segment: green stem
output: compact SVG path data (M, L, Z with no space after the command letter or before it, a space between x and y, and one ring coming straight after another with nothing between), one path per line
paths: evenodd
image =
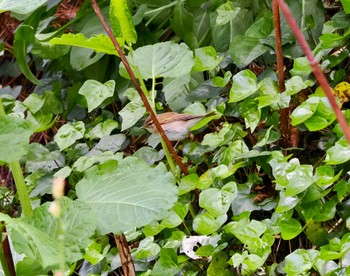
M176 178L176 171L174 163L172 158L170 154L167 146L161 137L160 138L161 144L162 146L166 157L171 171Z
M23 212L24 217L30 217L32 214L32 209L30 201L29 195L24 179L22 170L19 161L14 161L9 164L14 178L17 190L18 195L20 200Z

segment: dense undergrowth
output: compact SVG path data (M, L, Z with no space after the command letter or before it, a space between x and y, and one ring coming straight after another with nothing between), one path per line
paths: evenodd
M173 275L350 275L350 235L349 190L350 148L325 94L311 73L311 69L283 16L281 20L284 69L284 90L278 82L274 23L271 1L213 0L129 0L97 1L123 50L140 85L154 111L159 114L169 111L194 114L217 113L192 127L192 136L173 145L189 172L186 176L169 157L167 148L161 145L158 135L151 135L142 127L148 113L115 48L88 1L1 1L1 19L6 27L1 33L0 145L1 221L13 247L12 253L7 250L8 240L4 240L0 259L5 275L30 275L122 275ZM349 101L349 68L350 4L346 1L286 1L330 84L346 119L350 122Z

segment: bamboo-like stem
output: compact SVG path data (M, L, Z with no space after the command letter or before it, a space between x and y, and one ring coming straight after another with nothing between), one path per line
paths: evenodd
M278 5L298 42L303 50L312 68L313 73L326 95L341 127L345 136L345 137L350 145L350 129L342 112L336 101L334 96L331 91L331 89L327 80L318 63L313 55L311 50L301 31L298 26L287 5L283 0L274 0Z
M180 158L177 154L170 141L161 126L158 120L140 86L124 54L111 29L106 22L102 14L100 9L95 0L90 0L91 3L94 10L111 40L117 51L129 75L131 80L140 96L143 102L146 109L149 113L159 133L166 144L174 159L184 174L187 175L188 173L186 166L182 162Z

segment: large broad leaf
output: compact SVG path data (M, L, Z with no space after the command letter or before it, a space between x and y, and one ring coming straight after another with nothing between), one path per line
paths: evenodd
M6 11L10 11L15 13L18 14L24 15L29 14L47 2L49 1L47 0L33 0L29 1L25 0L15 0L17 1L9 0L5 0L0 2L0 13Z
M137 66L142 78L147 79L152 79L160 77L167 77L176 78L184 75L189 74L194 64L193 53L185 44L175 44L171 42L165 42L163 43L159 43L138 48L133 53L128 56L128 59L131 65ZM128 78L123 63L120 66L120 72L123 76Z
M26 154L28 150L29 139L32 133L31 129L25 120L18 117L9 115L0 116L0 161L10 163L19 160L22 156Z
M93 211L98 217L97 226L98 230L102 233L119 232L129 230L135 227L140 227L148 224L155 220L160 220L168 215L168 210L172 208L177 199L177 191L174 178L166 169L162 162L155 168L151 167L142 160L134 157L127 157L119 162L118 168L110 163L100 166L96 166L87 171L83 179L77 184L76 189L79 200L84 202L91 207Z
M13 244L15 249L17 253L24 253L28 257L35 260L44 268L52 267L58 264L60 260L60 256L57 247L57 245L53 238L46 233L27 223L22 219L13 219L6 215L0 212L0 220L6 223L7 230L12 238Z
M81 201L73 201L68 198L63 198L59 202L62 209L62 213L61 222L64 228L65 257L67 262L72 263L83 258L83 251L91 242L90 237L95 233L95 220L93 216L91 216L90 208ZM57 219L52 216L49 211L49 207L53 203L47 202L34 210L33 216L31 219L31 224L51 237L55 237L60 226Z

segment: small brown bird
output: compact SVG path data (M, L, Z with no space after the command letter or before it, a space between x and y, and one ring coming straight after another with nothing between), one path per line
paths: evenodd
M162 114L156 115L158 120L170 141L177 141L185 139L189 136L191 127L192 127L202 119L206 117L212 116L216 114L215 112L211 112L206 114L198 115L185 114L181 114L174 112L167 112ZM154 123L150 116L146 120L143 127L152 133L159 134Z

